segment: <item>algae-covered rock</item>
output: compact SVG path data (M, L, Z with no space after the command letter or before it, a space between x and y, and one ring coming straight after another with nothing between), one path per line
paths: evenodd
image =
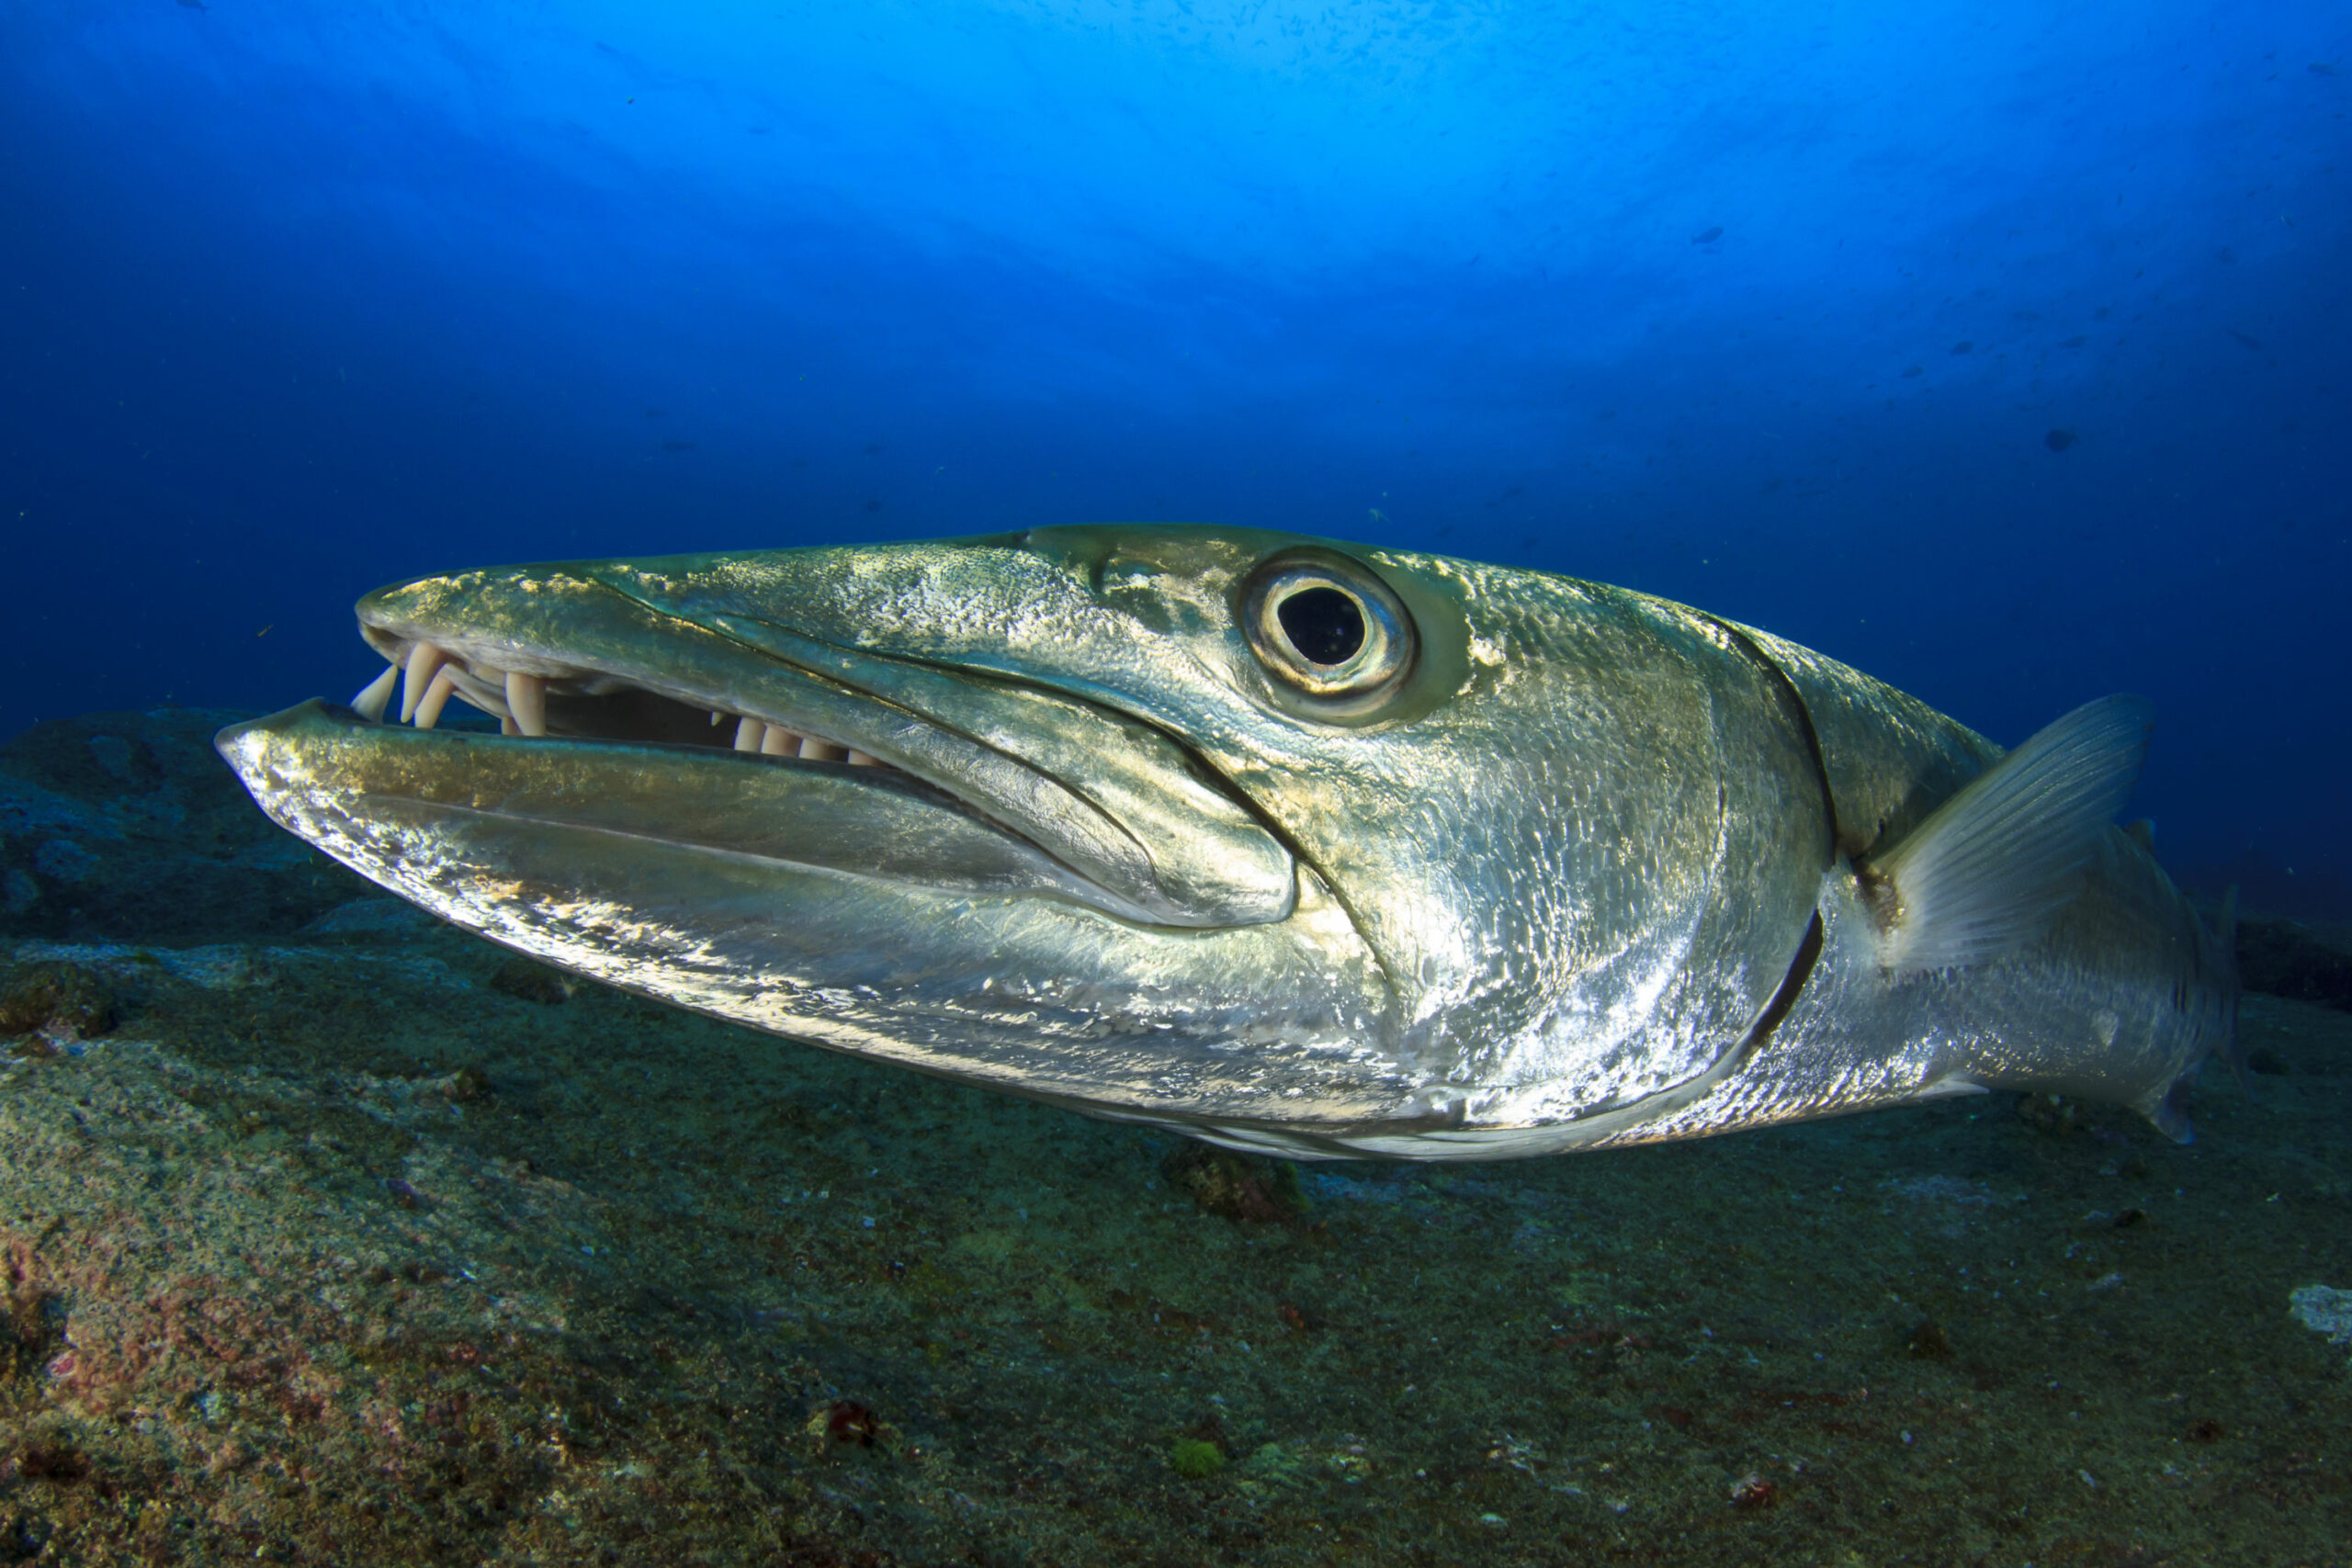
M1188 1142L1162 1161L1162 1173L1177 1189L1189 1194L1201 1210L1235 1221L1258 1224L1282 1223L1296 1218L1309 1206L1300 1187L1295 1166L1287 1161L1271 1161Z
M40 964L21 967L0 985L0 1036L14 1036L43 1032L62 1032L77 1039L93 1039L107 1034L117 1026L118 1011L115 994L103 979L77 964Z
M1220 1473L1227 1466L1225 1453L1213 1442L1199 1439L1188 1438L1175 1442L1170 1452L1170 1464L1178 1473L1191 1479L1204 1479Z

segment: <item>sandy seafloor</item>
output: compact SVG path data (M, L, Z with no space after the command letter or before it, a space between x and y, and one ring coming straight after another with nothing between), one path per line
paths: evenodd
M1475 1167L1304 1166L1300 1213L1248 1220L1202 1208L1168 1138L856 1062L555 977L383 898L262 821L205 746L221 714L167 711L43 725L0 751L0 874L6 885L0 1143L0 1560L58 1562L1035 1564L1705 1562L2077 1564L2352 1563L2352 1353L2290 1314L2299 1287L2352 1288L2352 1012L2256 994L2244 1008L2256 1097L2209 1070L2193 1146L2173 1146L2124 1112L2000 1096L1649 1150ZM1249 1172L1260 1213L1282 1208L1283 1172Z

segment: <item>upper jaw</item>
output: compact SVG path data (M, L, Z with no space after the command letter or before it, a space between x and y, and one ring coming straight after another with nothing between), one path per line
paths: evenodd
M593 565L474 571L414 581L371 593L357 606L362 634L397 672L402 717L427 724L452 695L501 717L508 735L678 743L912 774L1045 851L1141 921L1221 928L1285 919L1296 902L1296 869L1287 851L1182 748L1159 730L1045 685L992 679L781 633L757 646L616 590ZM359 705L388 713L391 682L379 680Z

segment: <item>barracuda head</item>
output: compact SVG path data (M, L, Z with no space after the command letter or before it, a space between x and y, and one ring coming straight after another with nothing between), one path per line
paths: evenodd
M222 734L220 747L274 818L357 871L453 921L564 966L698 1010L826 1045L1238 1145L1307 1153L1530 1153L1690 1080L1737 1043L1770 1001L1803 937L1828 852L1816 771L1774 679L1718 622L1636 595L1544 575L1244 530L1137 526L1061 528L958 541L548 565L447 574L379 591L359 604L362 634L406 679L405 728L381 723L392 670L349 710L314 703ZM506 720L503 738L430 728L452 694Z

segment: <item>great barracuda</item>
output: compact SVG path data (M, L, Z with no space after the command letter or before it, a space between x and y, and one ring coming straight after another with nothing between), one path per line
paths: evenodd
M427 577L367 595L359 628L390 667L346 708L314 702L222 732L218 746L272 818L359 873L451 921L571 970L778 1034L1249 1149L1306 1156L1498 1157L1671 1139L1998 1088L2123 1102L2185 1138L2180 1089L2209 1054L2233 1055L2237 984L2228 931L2210 932L2136 836L2113 825L2147 744L2147 705L2123 696L2089 703L2008 753L1905 694L1769 634L1654 597L1544 573L1237 528L1066 526L952 541L537 565ZM503 719L503 737L433 728L452 695ZM404 728L381 722L398 683Z

